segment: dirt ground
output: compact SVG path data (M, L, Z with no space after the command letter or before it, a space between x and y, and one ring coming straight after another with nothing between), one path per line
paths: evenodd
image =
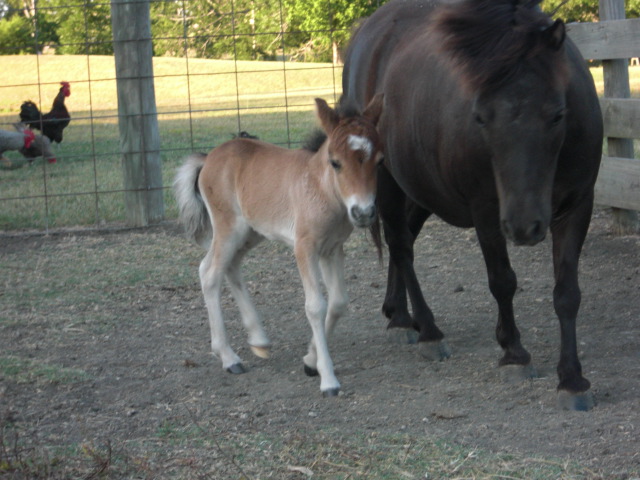
M209 328L196 274L201 251L187 245L175 223L143 231L98 234L78 232L43 237L0 236L0 256L9 266L41 256L38 266L52 260L81 263L97 255L114 255L86 278L67 280L67 294L50 301L45 312L27 301L0 307L0 355L31 359L88 375L88 380L65 382L30 382L0 375L0 415L47 443L76 444L87 440L141 440L155 436L161 426L188 416L229 429L258 431L336 429L345 435L376 431L428 436L484 450L567 459L617 478L637 478L640 464L640 237L610 235L608 212L596 212L581 261L582 303L577 334L584 373L592 383L598 406L588 413L557 410L555 366L558 358L559 331L551 300L552 282L549 241L533 248L511 248L512 259L520 284L514 305L524 344L531 353L540 378L515 384L503 383L496 365L501 353L493 335L497 309L488 290L485 271L474 232L451 227L430 219L417 242L415 264L427 298L454 354L448 361L433 363L421 359L416 346L391 342L380 312L387 270L377 263L375 250L359 232L347 244L347 273L351 306L329 346L343 390L338 398L321 397L318 379L304 376L301 360L311 333L305 317L302 289L289 250L263 243L246 262L246 277L273 343L271 359L265 360L251 355L233 301L225 294L227 322L233 345L250 371L243 375L229 375L209 353ZM100 282L99 278L116 278L129 247L144 241L157 249L139 260L155 259L157 270L142 278ZM10 272L11 280L1 282L0 304L20 290L28 298L28 272ZM91 306L88 298L99 293L102 303Z

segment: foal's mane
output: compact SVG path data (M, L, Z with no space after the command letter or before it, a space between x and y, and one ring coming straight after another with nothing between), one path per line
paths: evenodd
M567 81L568 74L562 46L564 38L564 26L560 25L562 36L558 39L551 39L548 34L554 25L550 17L543 13L538 6L542 0L463 0L447 6L443 6L434 14L431 32L432 37L440 52L460 75L463 86L472 92L483 92L498 87L518 73L524 65L541 72L545 72L547 76L555 76L554 80L561 84Z

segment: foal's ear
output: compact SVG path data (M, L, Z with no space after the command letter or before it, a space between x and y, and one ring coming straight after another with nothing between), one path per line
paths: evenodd
M383 105L384 93L377 93L371 100L363 112L363 116L369 120L376 126L382 113Z
M331 134L337 126L339 122L339 116L336 111L329 107L326 101L320 98L315 99L316 104L316 108L318 117L324 130L327 134Z

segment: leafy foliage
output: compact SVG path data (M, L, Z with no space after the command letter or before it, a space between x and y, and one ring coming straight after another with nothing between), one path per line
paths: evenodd
M23 16L15 15L10 18L0 20L0 54L6 55L9 54L33 53L32 49L28 48L32 45L31 34L31 26L29 21Z
M368 16L388 0L151 0L152 35L155 56L188 56L206 58L247 60L258 59L275 59L279 54L315 61L337 60L339 50L345 45L354 24L360 18ZM113 54L109 1L102 0L0 0L0 54L34 53L48 46L56 47L56 53L69 54ZM598 20L598 0L544 0L543 9L566 22L589 22ZM627 17L640 17L640 0L627 0L625 4Z
M359 19L370 15L386 0L362 0L355 2L348 0L313 0L309 1L289 0L283 0L287 13L287 18L292 30L299 30L302 34L301 38L305 40L304 47L312 52L311 59L325 61L336 60L337 49L344 44L349 37L352 25Z
M599 0L573 0L569 1L563 0L545 0L542 5L544 11L548 13L552 13L554 18L561 19L566 22L595 22L599 20ZM625 0L625 6L626 16L629 18L638 17L640 13L640 0Z

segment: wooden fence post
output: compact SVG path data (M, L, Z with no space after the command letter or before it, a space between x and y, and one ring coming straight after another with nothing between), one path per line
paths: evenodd
M127 223L133 226L146 226L164 219L163 190L160 153L160 140L155 99L150 22L150 11L149 0L111 0L111 11L117 84L120 142L124 180L125 200Z
M604 90L604 96L614 98L630 98L628 59L616 59L614 60L603 60ZM637 211L613 208L614 229L617 234L634 233L640 231L640 221ZM600 21L625 19L625 0L600 0L599 5ZM608 156L615 157L634 158L634 148L632 139L627 139L607 137Z

